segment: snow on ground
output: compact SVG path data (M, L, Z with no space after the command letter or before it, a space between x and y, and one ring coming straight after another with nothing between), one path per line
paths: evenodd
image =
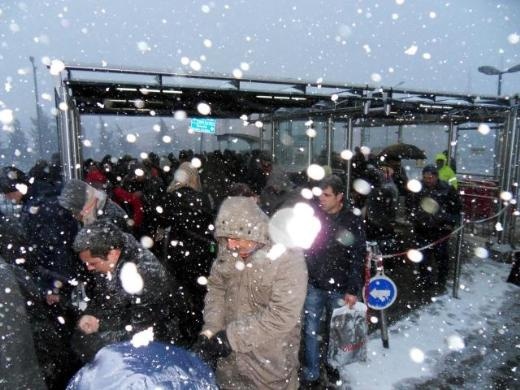
M367 362L357 363L346 366L342 372L343 381L339 387L343 389L395 389L482 388L495 389L498 383L504 386L499 388L520 388L518 363L520 359L520 288L505 282L512 266L487 259L475 258L463 265L459 299L453 298L451 288L448 293L432 298L432 303L412 313L406 318L389 327L390 349L383 348L379 330L369 336Z

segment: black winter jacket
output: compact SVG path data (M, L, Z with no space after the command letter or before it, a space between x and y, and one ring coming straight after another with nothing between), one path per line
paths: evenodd
M330 215L316 207L316 213L321 223L321 229L312 246L306 253L306 257L310 284L317 288L329 291L359 295L363 285L364 258L366 250L366 240L364 224L360 216L356 216L348 207L344 206L337 215Z
M99 332L88 335L82 335L78 330L73 342L73 347L82 359L89 360L99 349L108 344L131 339L134 334L153 326L154 339L167 342L176 340L178 336L178 317L182 315L183 303L175 281L152 253L143 247L130 235L126 233L126 240L121 252L119 260L112 275L94 277L93 285L87 288L89 299L87 307L82 314L92 315L100 320ZM121 275L124 265L130 262L134 263L144 283L144 289L138 294L128 293L123 287Z
M216 253L212 227L213 219L208 198L205 193L196 191L189 187L183 187L171 192L167 192L162 199L163 212L159 216L159 225L164 228L170 227L167 239L167 248L166 253L163 257L165 266L176 277L178 281L184 284L197 284L197 277L209 275L210 268Z
M34 256L38 261L43 279L48 278L50 287L53 279L60 279L63 283L67 280L77 278L82 272L81 264L72 249L72 242L78 230L78 224L70 212L61 207L58 202L56 193L50 190L46 191L40 186L30 186L28 191L22 199L22 210L20 214L20 220L27 240L32 249ZM45 271L50 271L48 275Z
M406 199L406 206L409 220L412 224L415 232L418 237L430 240L436 240L450 233L457 224L460 212L462 208L459 196L456 190L451 186L445 182L439 180L433 188L428 188L423 184L421 191L417 193L408 192Z
M20 292L15 278L9 266L0 257L0 337L2 341L0 345L0 389L46 389L35 352L29 319L25 311L26 302Z

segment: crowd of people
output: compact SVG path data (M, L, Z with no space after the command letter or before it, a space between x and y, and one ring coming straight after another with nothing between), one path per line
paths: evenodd
M384 243L393 240L399 195L405 194L407 213L417 247L426 247L417 282L429 289L444 289L450 266L447 239L457 223L460 206L454 179L443 180L440 171L447 160L423 168L422 188L415 192L396 182L396 164L381 160L371 164L356 155L352 180L364 180L372 190L347 199L345 177L331 173L318 183L285 173L264 150L243 154L228 151L199 155L183 150L177 158L172 154L161 158L150 152L145 159L104 157L101 161L85 160L82 180L64 180L43 160L27 174L11 165L0 170L0 189L6 198L21 207L14 215L0 215L0 270L7 275L4 282L13 294L2 295L1 309L20 307L19 334L10 335L14 345L26 345L27 352L18 353L16 348L1 348L2 372L13 387L62 389L80 367L91 360L101 348L152 331L154 340L191 350L215 370L217 383L222 389L320 388L323 367L321 327L324 312L329 319L332 310L341 305L353 306L363 295L366 239ZM309 249L286 248L280 254L269 232L269 218L278 210L303 201L312 207L322 227ZM314 200L302 197L302 186L318 188ZM1 322L1 334L12 331L13 325ZM436 273L432 273L434 259L438 264ZM36 373L27 375L26 365Z

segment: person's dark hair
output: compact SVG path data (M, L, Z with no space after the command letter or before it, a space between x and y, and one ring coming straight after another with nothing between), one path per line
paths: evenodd
M424 167L422 171L422 174L429 173L433 175L438 176L438 171L437 167L431 164L429 164Z
M48 161L43 159L39 159L35 164L29 171L28 174L29 177L33 177L36 180L42 181L46 181L49 179L50 167Z
M345 191L345 186L343 182L339 176L335 175L330 175L321 180L320 185L319 185L321 189L326 189L324 188L330 187L335 195L346 192Z
M257 196L257 194L245 183L240 182L238 183L233 183L230 187L228 192L228 196L241 196L250 197Z
M24 172L17 168L11 166L7 166L0 169L0 191L5 194L17 191L19 191L17 186L21 184L28 186L31 185L27 177Z
M110 250L123 248L125 240L124 234L117 226L110 222L102 220L98 220L91 224L82 228L77 235L74 241L73 246L74 251L78 253L85 251L90 250L92 256L105 258Z

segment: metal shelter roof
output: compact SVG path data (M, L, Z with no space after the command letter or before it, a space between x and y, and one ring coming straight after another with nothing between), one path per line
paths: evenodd
M159 70L132 69L71 65L66 65L62 85L66 86L80 114L94 115L169 116L181 109L190 117L201 116L197 109L198 103L205 102L211 107L211 118L238 118L242 115L255 114L281 120L304 118L332 117L336 120L346 117L356 120L359 125L372 126L426 123L502 122L512 104L518 104L518 96L506 97L461 94L400 88L376 87L368 85L350 85L342 83L314 82L290 79L269 79L257 77L239 78L224 75L193 73L182 74Z

